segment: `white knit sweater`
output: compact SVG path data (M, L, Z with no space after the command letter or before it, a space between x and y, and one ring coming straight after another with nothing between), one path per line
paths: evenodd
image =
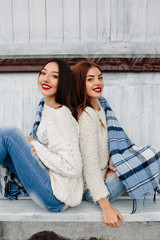
M61 201L67 205L73 207L81 203L83 191L82 168L82 164L81 157L78 144L79 138L79 133L78 124L67 107L63 106L61 108L57 109L52 108L44 104L44 109L42 113L42 117L37 133L38 138L41 143L35 140L31 142L35 149L39 158L47 168L49 172L53 191L54 195Z
M107 170L108 164L109 155L108 144L108 136L107 125L104 111L100 105L100 111L97 111L90 107L86 107L80 116L79 120L80 142L80 148L82 159L83 165L83 169L84 181L85 189L89 189L90 193L92 197L95 202L100 199L108 196L109 194L108 190L104 182L104 176ZM102 122L103 124L105 126L102 126Z

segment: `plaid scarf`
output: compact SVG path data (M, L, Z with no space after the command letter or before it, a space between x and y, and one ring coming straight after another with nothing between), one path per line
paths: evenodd
M158 149L150 145L139 147L132 143L120 125L112 110L107 102L102 96L99 100L101 104L105 111L108 128L108 132L110 155L111 161L114 167L116 167L116 171L119 178L124 184L129 195L133 200L141 198L145 199L148 194L154 191L158 191L160 166L160 148ZM134 211L137 209L133 209L133 213Z

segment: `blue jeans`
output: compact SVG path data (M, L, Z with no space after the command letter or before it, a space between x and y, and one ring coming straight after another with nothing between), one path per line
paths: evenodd
M111 174L113 175L108 175L107 179L104 178L104 182L106 186L109 191L110 195L109 193L108 199L111 203L113 201L126 192L126 189L123 183L119 180L117 178L115 173ZM84 199L92 203L94 203L93 199L90 194L89 190L88 189L84 192L83 197ZM97 204L99 203L97 202L96 202Z
M11 169L20 180L25 189L30 196L37 205L46 210L53 212L58 212L62 211L68 207L64 203L58 200L54 195L52 190L50 178L49 174L47 170L38 158L35 157L31 151L32 145L28 141L21 131L15 127L4 127L0 129L0 164L4 163Z

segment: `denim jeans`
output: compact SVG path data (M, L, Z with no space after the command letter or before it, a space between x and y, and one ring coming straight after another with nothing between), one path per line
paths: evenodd
M106 186L109 191L110 195L109 193L108 200L111 202L118 198L120 196L127 191L126 190L126 189L123 183L119 180L117 178L115 173L111 174L113 175L108 175L107 179L104 178L104 182ZM90 194L89 190L88 189L84 192L83 197L84 199L92 203L94 203L93 199ZM99 203L97 202L96 202L97 204Z
M13 171L20 180L25 189L30 196L37 205L46 210L53 212L58 212L62 211L68 207L64 203L60 201L54 196L51 185L50 177L48 171L38 158L38 157L34 156L31 150L32 146L23 134L18 128L14 127L4 127L0 129L0 164L4 163Z

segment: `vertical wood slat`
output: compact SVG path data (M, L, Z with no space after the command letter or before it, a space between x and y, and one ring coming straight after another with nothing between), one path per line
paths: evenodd
M63 16L62 1L64 0L46 0L46 20L47 42L63 42Z
M112 0L111 2L111 6L110 10L111 14L111 21L110 19L111 23L111 41L116 41L117 39L117 16L118 18L117 14L118 8L117 10L118 4L118 0Z
M117 16L117 41L123 41L124 35L123 37L124 33L124 29L125 31L124 26L124 14L125 0L120 0L122 1L118 1L117 9L118 7Z
M110 40L110 20L111 16L110 11L110 0L100 0L102 1L97 1L98 7L98 24L97 22L98 26L98 42L109 42Z
M0 127L3 127L4 125L4 118L5 104L5 89L6 88L2 87L0 89Z
M132 8L132 0L125 0L124 7L124 41L129 41L132 39L130 38L131 32L131 24Z
M159 28L160 24L160 1L158 0L150 1L148 0L148 7L147 24L147 41L156 41L154 40L159 41L160 39L160 26Z
M130 29L131 27L131 33L130 38L132 42L136 41L141 42L145 42L146 40L146 34L147 28L146 30L147 18L147 0L140 1L138 0L132 0L132 11L131 24Z
M13 20L14 38L14 42L17 43L28 43L29 41L29 23L28 6L28 0L20 0L22 1L16 0L12 0L13 2Z
M97 0L80 0L80 4L81 20L81 42L96 42L97 40Z
M30 40L32 43L35 42L45 42L46 40L46 19L45 12L45 1L43 0L29 0L29 5L30 23Z
M14 126L14 106L15 108L14 103L14 94L13 89L12 87L8 87L6 88L5 89L5 105L4 118L4 122L5 126Z
M81 0L66 0L68 1L63 0L63 15L64 21L63 19L64 25L64 42L79 42L79 7L79 1Z
M150 120L152 124L151 123L151 128L150 132L151 136L151 143L153 143L157 146L160 146L160 113L159 115L160 109L160 99L159 95L160 91L160 85L154 85L153 87L152 85L151 98L151 110L152 108Z
M14 36L13 35L13 30L12 7L12 0L0 0L0 44L13 43Z
M13 92L14 93L13 96L13 124L14 126L18 126L21 130L23 127L23 122L25 118L25 116L23 116L23 89L20 87L16 87Z

